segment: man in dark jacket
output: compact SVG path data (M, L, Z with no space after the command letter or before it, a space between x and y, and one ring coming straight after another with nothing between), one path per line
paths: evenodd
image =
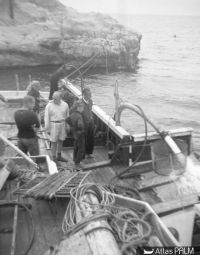
M87 87L86 86L83 90L83 97L82 99L84 107L83 115L85 126L85 152L87 157L89 158L93 158L94 140L94 123L92 110L93 102L91 98L91 92L89 88Z
M74 146L73 159L77 170L81 170L82 169L82 165L79 163L84 159L85 155L85 127L83 118L82 113L84 109L84 106L82 101L80 100L76 102L73 108L73 110L68 121L72 128L73 135L74 139Z
M65 65L61 66L55 73L53 73L50 79L50 89L49 100L52 100L52 96L54 92L58 90L58 82L59 80L64 78L66 76L67 70Z
M38 139L36 133L36 128L40 128L40 124L37 115L33 110L33 109L35 105L35 99L31 96L28 95L24 97L23 104L23 108L16 111L14 116L15 120L18 130L18 146L23 152L27 154L28 153L33 156L38 155L39 155L39 148Z

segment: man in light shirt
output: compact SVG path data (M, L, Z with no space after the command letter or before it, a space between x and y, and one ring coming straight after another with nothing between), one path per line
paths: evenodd
M45 129L50 132L51 150L54 162L60 161L64 161L67 162L67 160L62 157L61 154L62 146L63 142L66 138L66 120L69 116L69 109L68 104L61 99L61 93L57 91L53 93L52 100L47 105L45 109Z

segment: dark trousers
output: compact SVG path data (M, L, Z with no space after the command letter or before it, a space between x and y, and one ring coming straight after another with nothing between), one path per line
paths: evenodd
M18 143L18 148L26 154L29 152L30 155L33 156L39 155L39 146L38 139L36 138L19 138Z
M85 155L85 134L83 134L79 135L74 141L74 144L73 159L76 164L78 164L84 159Z
M86 129L85 138L85 153L88 155L93 153L94 145L94 126L91 122L91 125L90 123Z

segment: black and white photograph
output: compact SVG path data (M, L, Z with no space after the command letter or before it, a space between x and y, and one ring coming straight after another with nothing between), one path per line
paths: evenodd
M200 255L200 0L0 0L0 255L177 255Z

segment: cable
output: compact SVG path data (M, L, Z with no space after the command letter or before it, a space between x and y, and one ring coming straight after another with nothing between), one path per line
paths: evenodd
M6 202L0 203L0 206L16 206L16 205L21 207L25 209L28 213L31 221L31 226L32 230L30 240L29 238L29 242L26 249L23 253L20 254L25 255L27 255L32 246L34 240L35 232L35 228L32 215L31 212L27 206L22 203L16 202L12 201L14 202Z
M80 70L80 68L78 68L75 66L71 64L67 64L67 65L64 66L67 67L71 67L75 69L74 73L78 72L80 76L81 80L81 93L83 90L84 86L84 82L82 74ZM68 79L73 73L73 72L66 77Z
M89 69L90 68L92 67L93 64L91 64L91 66L89 66L89 68L85 69L87 70L82 73L80 70L82 68L87 64L89 63L101 53L98 53L93 56L82 65L78 68L73 65L69 64L71 65L66 65L64 66L68 67L66 66L74 68L76 70L70 73L70 74L66 76L67 79L77 72L78 72L81 78L81 92L83 91L84 85L83 74L87 72Z
M96 64L94 59L94 62L90 63L92 64L88 66L82 73L83 76L86 72L88 72L89 69L93 67L91 66L94 66Z
M88 183L77 186L79 188L71 190L71 198L64 216L62 227L63 232L67 235L73 234L85 227L93 221L104 219L107 220L110 225L111 229L108 227L99 227L112 231L115 235L118 243L122 250L122 254L126 254L124 250L137 248L136 246L146 242L151 233L152 229L149 223L145 221L141 212L135 209L129 209L119 206L114 205L115 199L112 193L108 192L106 188L98 185ZM89 200L90 194L95 195L99 203L94 203ZM82 218L77 223L77 217ZM88 231L93 231L93 229Z
M76 70L69 74L66 78L69 78L70 77L78 71L88 63L94 58L98 56L100 53L97 53L94 55L88 60L84 63L78 68L76 68Z
M77 210L81 213L86 210L87 211L92 213L87 217L85 217L81 220L79 224L84 225L88 222L88 218L90 222L91 214L94 215L95 212L99 212L96 214L106 213L105 207L106 205L110 205L114 203L114 197L111 193L107 192L106 188L99 185L88 183L86 184L82 184L77 187L78 188L72 189L71 188L70 194L71 198L69 203L63 220L62 229L64 233L75 231L75 225L77 224L76 219L76 210ZM87 194L92 194L96 196L98 200L98 204L94 204L89 202L85 200L85 195L89 195ZM88 206L92 207L89 210Z

